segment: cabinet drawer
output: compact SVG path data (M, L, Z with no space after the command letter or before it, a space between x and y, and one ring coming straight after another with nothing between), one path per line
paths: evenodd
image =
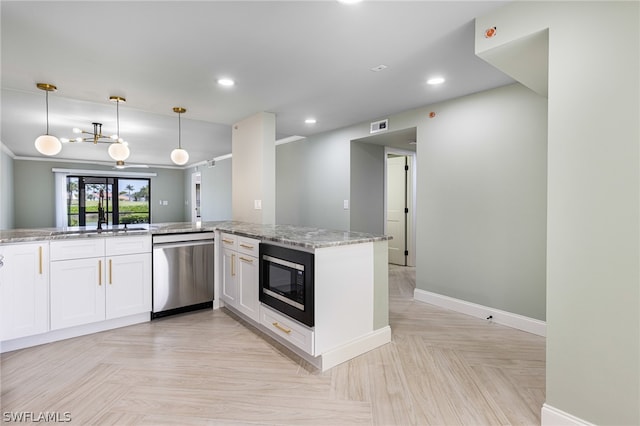
M95 238L89 237L70 240L50 241L50 260L54 261L75 259L97 257L101 257L105 255L105 238Z
M305 327L291 319L267 307L263 304L260 308L260 321L262 325L277 335L308 353L314 356L314 331Z
M225 233L221 233L221 239L220 243L222 248L227 248L235 250L237 250L237 242L238 238L236 235Z
M151 236L135 236L119 237L106 238L106 256L140 253L147 253L151 252Z
M248 255L257 258L259 257L259 245L260 241L259 240L243 237L237 237L237 251Z

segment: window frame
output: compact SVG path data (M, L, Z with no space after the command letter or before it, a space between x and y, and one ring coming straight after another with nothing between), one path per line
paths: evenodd
M67 176L74 175L90 176L95 177L110 177L122 179L141 179L148 178L149 192L148 196L149 208L149 224L152 220L152 204L151 186L154 177L158 177L156 172L117 172L98 170L52 168L54 174L55 196L55 209L56 227L63 228L69 227L68 223L67 198Z

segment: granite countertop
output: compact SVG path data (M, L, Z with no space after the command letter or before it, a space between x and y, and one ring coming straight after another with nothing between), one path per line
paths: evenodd
M388 236L357 232L331 230L287 225L269 225L232 221L212 221L199 224L188 222L179 222L148 224L138 224L130 225L125 229L123 225L106 227L99 232L95 228L75 227L24 229L0 230L0 244L81 238L112 237L140 235L154 235L214 231L220 231L234 234L287 245L303 247L310 249L387 240L392 238Z
M287 225L271 225L257 224L242 222L221 222L216 226L216 230L278 243L286 245L298 246L312 249L387 240L392 238L389 236L379 235L359 232L343 231Z

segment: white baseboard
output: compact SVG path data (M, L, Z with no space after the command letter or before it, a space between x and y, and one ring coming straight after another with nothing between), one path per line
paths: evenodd
M150 321L150 312L138 314L125 317L96 322L88 324L50 331L46 333L0 342L0 353L7 352L62 340L100 332Z
M482 319L486 319L492 315L491 321L500 324L541 336L546 337L546 322L516 314L454 298L434 293L419 289L414 289L414 298L415 300L431 304Z
M541 412L541 426L594 426L593 424L583 420L563 411L544 403Z
M326 371L333 367L385 344L391 342L391 328L386 326L339 347L326 352L321 355L322 361L322 371Z

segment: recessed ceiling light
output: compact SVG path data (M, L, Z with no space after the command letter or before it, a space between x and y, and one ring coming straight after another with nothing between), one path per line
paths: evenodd
M231 86L235 85L235 81L229 78L221 78L217 81L219 85L226 86Z
M427 84L432 85L436 85L441 84L445 82L445 79L442 77L434 77L427 80Z
M315 118L307 118L306 120L305 118L305 123L308 124L315 124L317 122Z

